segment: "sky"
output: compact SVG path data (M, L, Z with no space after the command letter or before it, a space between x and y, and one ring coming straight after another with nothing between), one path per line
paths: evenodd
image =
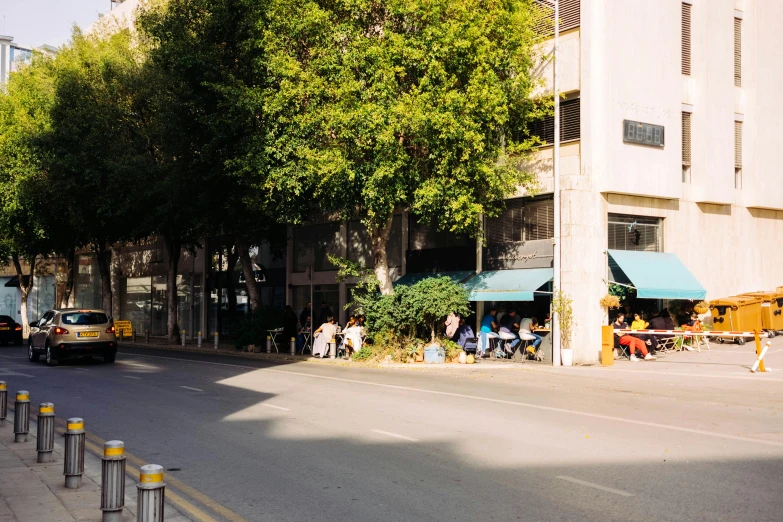
M108 12L110 8L110 0L0 0L0 34L13 37L15 42L24 45L35 47L45 44L56 46L62 45L68 41L74 22L85 30L98 18L99 14Z

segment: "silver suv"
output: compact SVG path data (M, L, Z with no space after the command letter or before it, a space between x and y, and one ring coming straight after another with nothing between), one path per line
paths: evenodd
M102 310L56 309L45 313L41 319L30 324L31 329L28 341L28 357L31 362L36 362L43 353L48 366L56 365L60 360L75 357L101 356L106 363L114 363L116 356L117 347L113 321Z

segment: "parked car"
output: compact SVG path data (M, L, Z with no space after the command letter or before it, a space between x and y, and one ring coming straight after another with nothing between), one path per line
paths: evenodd
M12 344L17 346L21 346L23 342L23 333L22 326L14 321L10 316L0 315L0 345L7 344Z
M59 309L46 312L40 320L31 323L31 330L28 340L28 357L31 362L37 361L44 354L47 365L55 365L60 361L68 358L98 356L102 357L104 362L111 363L115 361L117 348L113 321L101 310Z

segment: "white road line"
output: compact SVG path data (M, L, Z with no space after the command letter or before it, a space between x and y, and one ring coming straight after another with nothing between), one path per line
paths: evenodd
M291 411L290 409L278 406L267 404L261 404L259 405L268 408L270 408L285 411Z
M566 476L557 476L556 478L596 489L626 497L631 497L635 495L624 491L611 488L603 486L590 482L584 481L574 478Z
M773 378L759 374L751 375L748 371L748 375L729 375L702 373L668 372L645 370L634 370L618 368L607 369L597 368L583 368L579 371L590 372L618 372L636 374L647 374L670 377L679 377L692 378L692 377L725 379L746 380L760 382L783 382L783 379L779 379ZM752 362L743 368L749 369L752 364ZM738 370L744 367L738 363ZM700 363L694 362L694 365ZM739 371L746 371L744 369Z
M443 396L514 406L536 410L567 414L569 416L577 415L583 417L618 422L647 427L718 438L728 440L758 444L777 447L783 447L783 442L773 441L720 433L710 431L620 417L600 414L564 408L545 406L532 403L528 403L450 392L438 391L412 387L379 383L313 374L240 365L203 361L187 360L192 362L249 369L312 378L372 386L381 388ZM141 357L145 357L171 360L180 362L184 359L159 356L132 354Z
M402 435L386 431L374 429L375 430L371 430L372 432L384 435L391 437L409 441L414 442L419 442L419 440L417 439Z
M204 390L192 387L186 386L178 386L181 388L185 389L199 392L203 392Z
M131 379L135 379L140 380L142 379L139 377L127 375L124 375L123 377Z

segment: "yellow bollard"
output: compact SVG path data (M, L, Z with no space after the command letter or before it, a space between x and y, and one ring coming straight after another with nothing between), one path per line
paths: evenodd
M612 366L614 363L614 328L610 325L604 325L602 328L602 339L601 362L602 366Z
M759 359L758 362L758 371L762 372L766 372L763 359L761 356L762 354L762 348L759 334L759 330L755 330L755 334L756 354Z

